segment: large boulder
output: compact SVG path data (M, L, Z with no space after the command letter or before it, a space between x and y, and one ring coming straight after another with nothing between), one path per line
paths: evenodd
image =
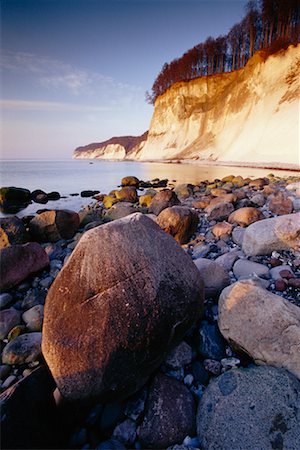
M49 265L49 258L42 246L34 241L23 245L14 245L2 249L0 253L1 260L0 269L0 290L7 289L16 285L27 278L29 276L45 268Z
M171 189L164 189L157 193L157 194L153 199L150 205L149 212L158 215L165 209L172 206L178 205L181 203L180 202L175 192L170 190Z
M30 191L26 189L15 187L2 187L0 190L0 208L4 213L8 213L13 214L28 206L31 200Z
M298 213L284 215L274 218L266 219L252 224L247 228L244 236L242 249L247 256L264 255L270 254L274 251L289 250L299 250L300 244L300 212Z
M13 217L0 218L0 229L2 230L1 235L6 237L5 241L7 241L8 245L19 244L23 244L28 242L29 238L28 234L22 220L15 216L11 216ZM0 243L0 248L7 246Z
M127 186L129 187L124 187L118 191L118 190L115 191L115 195L118 201L128 202L135 203L138 201L138 198L136 189L133 187Z
M79 216L76 212L67 210L49 210L37 215L30 221L29 226L30 233L33 238L39 242L55 242L61 239L68 239L73 238L78 229L80 221Z
M70 399L89 399L94 397L101 400L125 397L139 389L153 370L158 367L173 346L178 344L192 324L199 318L203 301L203 282L191 259L169 235L165 233L149 218L137 213L86 232L81 239L64 267L51 287L46 300L43 331L43 353L63 397Z
M253 367L246 369L235 369L227 372L210 382L200 401L197 414L197 426L198 436L203 450L221 450L286 449L299 449L300 435L300 383L293 375L284 370L271 367Z
M47 370L43 367L39 367L26 377L21 380L1 394L0 398L1 424L1 448L10 449L38 449L63 448L66 444L63 435L53 395L55 384L53 379Z
M196 413L194 400L192 395L187 388L180 382L175 379L169 378L159 373L155 378L150 388L148 398L146 404L146 410L145 415L138 432L139 438L143 447L141 448L152 448L156 449L163 448L182 442L187 435L194 435L195 431L195 419Z
M252 357L257 364L263 364L286 368L300 379L300 308L279 296L273 294L249 281L245 280L236 283L224 289L219 299L219 328L224 337L236 348L242 350Z
M165 209L158 215L157 219L157 223L164 231L173 236L175 240L181 244L186 244L190 239L193 234L197 229L199 221L199 218L197 213L189 208L180 206L173 206Z

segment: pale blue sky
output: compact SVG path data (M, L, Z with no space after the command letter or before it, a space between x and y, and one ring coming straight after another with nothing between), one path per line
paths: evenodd
M100 142L116 135L138 135L148 129L153 109L145 103L145 91L150 89L155 78L164 63L170 61L209 36L216 36L227 33L233 24L239 21L243 15L246 0L6 0L1 0L1 120L2 124L1 139L1 155L2 159L17 158L69 158L75 147L93 142Z

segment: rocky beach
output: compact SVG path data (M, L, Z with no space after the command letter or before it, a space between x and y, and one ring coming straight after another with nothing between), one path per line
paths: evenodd
M142 181L132 176L123 178L119 187L109 193L86 191L81 195L93 198L93 202L78 212L66 210L47 210L47 199L59 199L59 193L31 192L24 189L1 188L1 206L14 214L32 200L42 204L37 215L20 218L13 215L0 219L1 267L1 408L2 448L135 449L155 448L192 449L299 449L300 427L300 179L292 174L282 179L271 174L264 178L245 178L233 175L192 185L160 180Z

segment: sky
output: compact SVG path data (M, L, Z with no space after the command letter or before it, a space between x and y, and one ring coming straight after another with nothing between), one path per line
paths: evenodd
M73 150L79 146L106 140L113 136L140 135L149 128L153 107L145 102L145 92L150 89L164 63L182 55L187 50L210 36L216 37L226 32L243 17L246 0L18 0L1 0L1 57L0 61L1 75L0 97L1 127L0 155L2 159L62 159L71 158Z

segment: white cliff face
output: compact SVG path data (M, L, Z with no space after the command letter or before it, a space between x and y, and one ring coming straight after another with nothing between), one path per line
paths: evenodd
M79 159L83 159L88 158L92 159L97 158L95 159L116 160L122 160L124 159L126 154L125 149L122 145L118 144L109 144L109 145L99 148L97 148L92 151L83 151L76 153L74 153L74 158Z
M260 52L250 60L245 68L231 73L226 73L175 84L166 93L159 97L156 101L147 141L141 150L137 149L129 155L131 159L149 160L178 159L208 160L229 163L235 163L285 167L300 167L299 144L299 99L300 45L296 47L290 46L288 50L279 52L265 60Z

